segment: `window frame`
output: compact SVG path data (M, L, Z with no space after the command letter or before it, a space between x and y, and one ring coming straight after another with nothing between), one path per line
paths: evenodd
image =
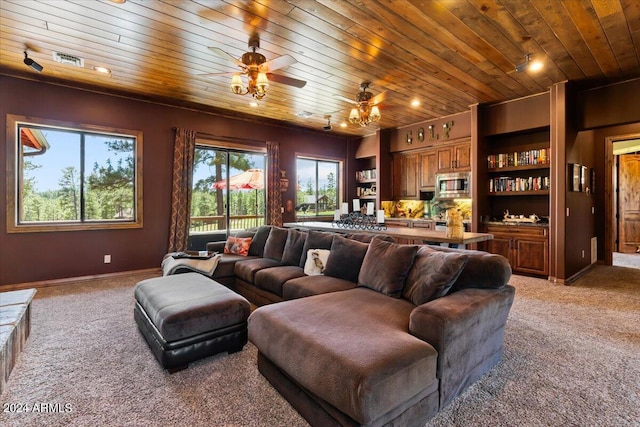
M6 221L7 233L55 232L66 231L93 230L126 229L143 228L143 131L69 122L8 114L6 139L7 143L6 176ZM22 196L20 186L21 180L19 176L23 159L18 130L20 125L40 126L76 132L93 133L118 136L124 136L135 139L134 154L134 210L135 214L133 220L95 220L75 222L42 222L25 224L19 222L18 201Z
M308 160L316 162L316 193L317 191L318 178L317 173L317 162L333 162L338 164L338 176L336 180L337 200L337 205L336 209L340 209L340 205L343 200L344 178L344 169L345 159L333 157L323 156L313 154L299 153L295 153L295 170L296 184L298 175L297 164L298 159ZM316 204L316 214L312 216L301 216L300 219L312 219L333 218L334 214L328 215L317 215L317 206ZM294 200L297 201L298 193L297 184L295 187L295 195ZM298 212L294 210L295 217L298 221Z

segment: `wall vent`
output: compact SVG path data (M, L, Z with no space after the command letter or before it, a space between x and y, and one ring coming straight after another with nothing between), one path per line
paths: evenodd
M57 52L53 51L53 59L58 63L70 65L78 67L84 67L84 59L73 55Z

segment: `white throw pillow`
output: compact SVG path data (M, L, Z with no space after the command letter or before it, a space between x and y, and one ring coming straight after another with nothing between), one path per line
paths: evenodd
M330 250L324 249L309 249L307 252L307 257L304 268L304 273L307 275L323 275L327 260L330 254Z

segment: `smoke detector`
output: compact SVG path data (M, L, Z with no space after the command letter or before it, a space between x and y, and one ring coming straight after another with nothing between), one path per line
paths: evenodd
M73 55L57 52L53 51L53 58L56 62L82 68L84 67L84 59Z

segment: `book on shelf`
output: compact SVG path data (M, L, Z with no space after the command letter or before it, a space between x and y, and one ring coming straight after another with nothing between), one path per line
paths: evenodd
M356 174L356 180L361 181L366 181L375 180L376 178L376 169L370 169L368 170L357 171Z
M549 190L550 186L550 182L549 177L497 177L489 180L489 193L504 192L534 191Z
M544 148L519 152L492 154L488 155L488 169L495 169L508 167L512 167L534 165L545 165L549 163L548 149Z

